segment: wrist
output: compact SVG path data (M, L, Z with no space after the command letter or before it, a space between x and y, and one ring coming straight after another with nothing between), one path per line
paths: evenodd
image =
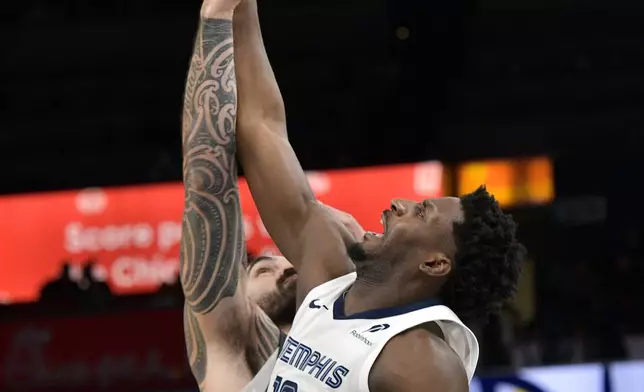
M201 10L201 17L208 19L228 19L232 20L234 11L233 9L223 9L219 6L215 4L203 3Z
M253 11L256 11L257 7L257 0L244 0L240 2L240 3L235 9L235 13L234 11L235 16L240 15L246 16L251 15L252 15Z

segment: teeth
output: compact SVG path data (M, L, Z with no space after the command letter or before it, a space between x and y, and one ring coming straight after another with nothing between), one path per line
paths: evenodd
M383 234L372 232L370 231L367 233L371 235L379 238L383 236Z

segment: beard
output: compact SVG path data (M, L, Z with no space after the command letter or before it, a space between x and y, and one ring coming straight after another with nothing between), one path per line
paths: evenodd
M284 282L287 278L295 274L294 270L288 270L283 275L276 283L277 289L265 295L257 301L258 305L275 324L279 326L292 323L296 313L296 281Z
M348 255L355 264L359 263L370 260L370 258L362 243L358 242L348 245L347 251Z
M348 246L347 251L356 268L357 277L360 279L374 282L383 282L391 272L393 264L382 252L383 249L375 250L367 250L362 243L354 243Z

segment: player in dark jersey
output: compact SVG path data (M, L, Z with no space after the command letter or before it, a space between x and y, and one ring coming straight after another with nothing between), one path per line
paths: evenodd
M278 345L280 332L270 319L247 294L246 250L237 181L236 162L237 91L236 86L232 18L239 0L204 0L185 90L182 130L183 160L183 175L185 194L180 260L180 275L185 298L184 326L189 363L201 391L241 391Z

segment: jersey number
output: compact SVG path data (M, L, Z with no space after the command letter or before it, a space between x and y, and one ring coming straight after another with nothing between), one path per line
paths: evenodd
M273 392L298 392L298 387L297 383L294 382L289 380L283 380L281 376L280 378L278 375L275 380L273 386Z

